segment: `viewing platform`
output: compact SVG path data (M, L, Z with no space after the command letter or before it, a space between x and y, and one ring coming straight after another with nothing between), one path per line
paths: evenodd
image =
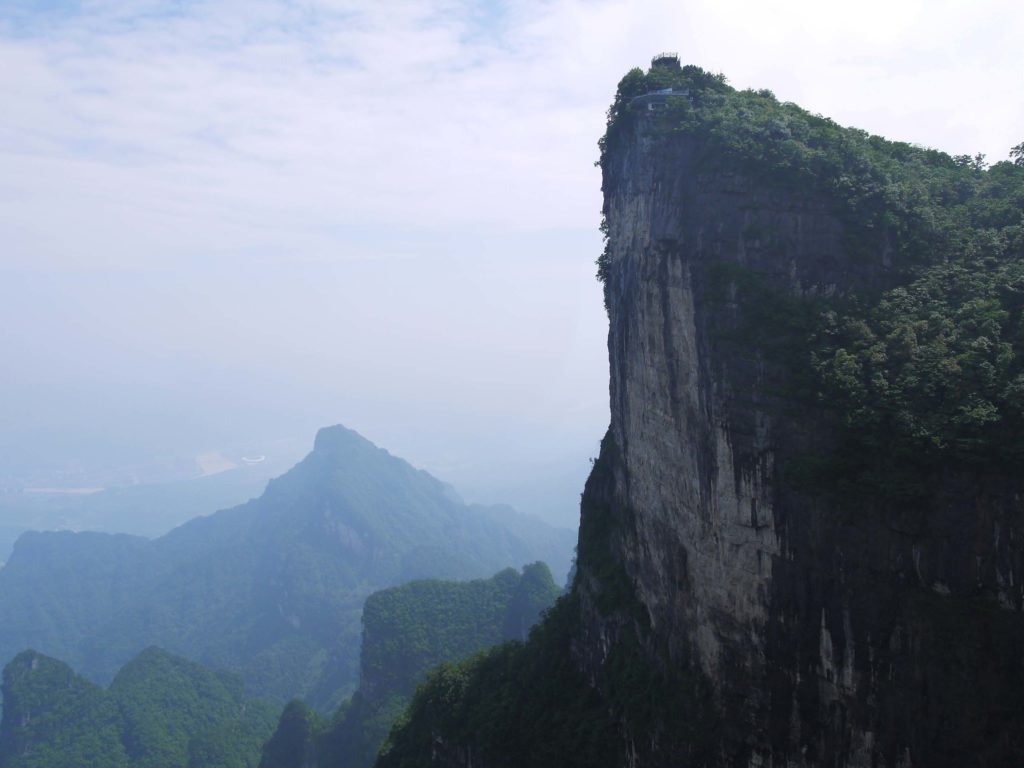
M650 112L662 111L666 109L670 98L682 97L689 98L690 94L689 89L684 89L664 88L634 97L630 101L630 107L633 109L645 109Z

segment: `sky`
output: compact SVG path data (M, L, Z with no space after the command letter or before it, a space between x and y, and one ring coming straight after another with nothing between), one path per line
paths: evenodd
M607 325L594 272L601 201L596 145L618 78L663 50L726 76L735 87L770 88L781 99L887 137L1000 161L1023 137L1024 16L1011 2L739 0L568 0L389 2L334 0L2 0L0 18L0 478L53 475L76 482L109 466L289 439L309 446L317 426L342 422L482 501L505 501L571 524L587 469L607 423Z

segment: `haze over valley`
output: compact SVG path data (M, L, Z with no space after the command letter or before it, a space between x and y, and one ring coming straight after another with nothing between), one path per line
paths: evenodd
M1024 122L1023 14L1007 0L844 4L726 0L125 0L8 0L0 5L0 768L981 768L1024 765Z

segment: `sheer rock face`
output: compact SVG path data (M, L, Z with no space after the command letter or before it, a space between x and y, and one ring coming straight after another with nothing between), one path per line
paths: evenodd
M714 275L720 265L742 265L790 293L827 295L884 288L894 282L886 239L851 250L842 225L823 201L797 191L781 193L750 179L703 168L694 138L659 131L649 118L640 118L609 147L604 168L605 211L609 228L608 277L611 424L602 457L604 478L591 480L584 498L581 536L605 536L610 557L625 574L640 611L599 608L607 583L581 550L577 587L583 599L585 632L577 644L580 661L596 685L605 680L609 653L626 626L635 626L651 665L689 670L708 682L717 722L712 763L733 766L876 766L994 765L1021 752L1022 714L1005 710L1024 678L1021 586L1024 582L1022 483L953 468L934 487L934 502L926 515L906 513L896 506L845 516L787 484L785 470L795 458L828 450L835 436L827 415L791 397L791 373L753 347L728 342L747 310ZM678 765L667 738L634 738L627 722L623 765ZM607 532L587 511L597 505L612 510ZM661 730L668 735L678 726L668 714Z

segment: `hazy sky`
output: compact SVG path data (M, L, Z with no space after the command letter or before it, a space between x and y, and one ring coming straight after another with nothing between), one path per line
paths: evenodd
M621 74L664 50L727 76L736 87L762 87L842 123L956 153L984 152L995 161L1024 138L1024 15L1012 2L637 1L458 2L2 0L0 14L0 458L7 468L202 450L237 441L292 436L311 440L315 426L342 421L392 450L478 494L515 496L526 464L536 463L537 487L558 486L568 515L607 420L606 326L593 264L599 250L600 177L594 165L606 107Z

